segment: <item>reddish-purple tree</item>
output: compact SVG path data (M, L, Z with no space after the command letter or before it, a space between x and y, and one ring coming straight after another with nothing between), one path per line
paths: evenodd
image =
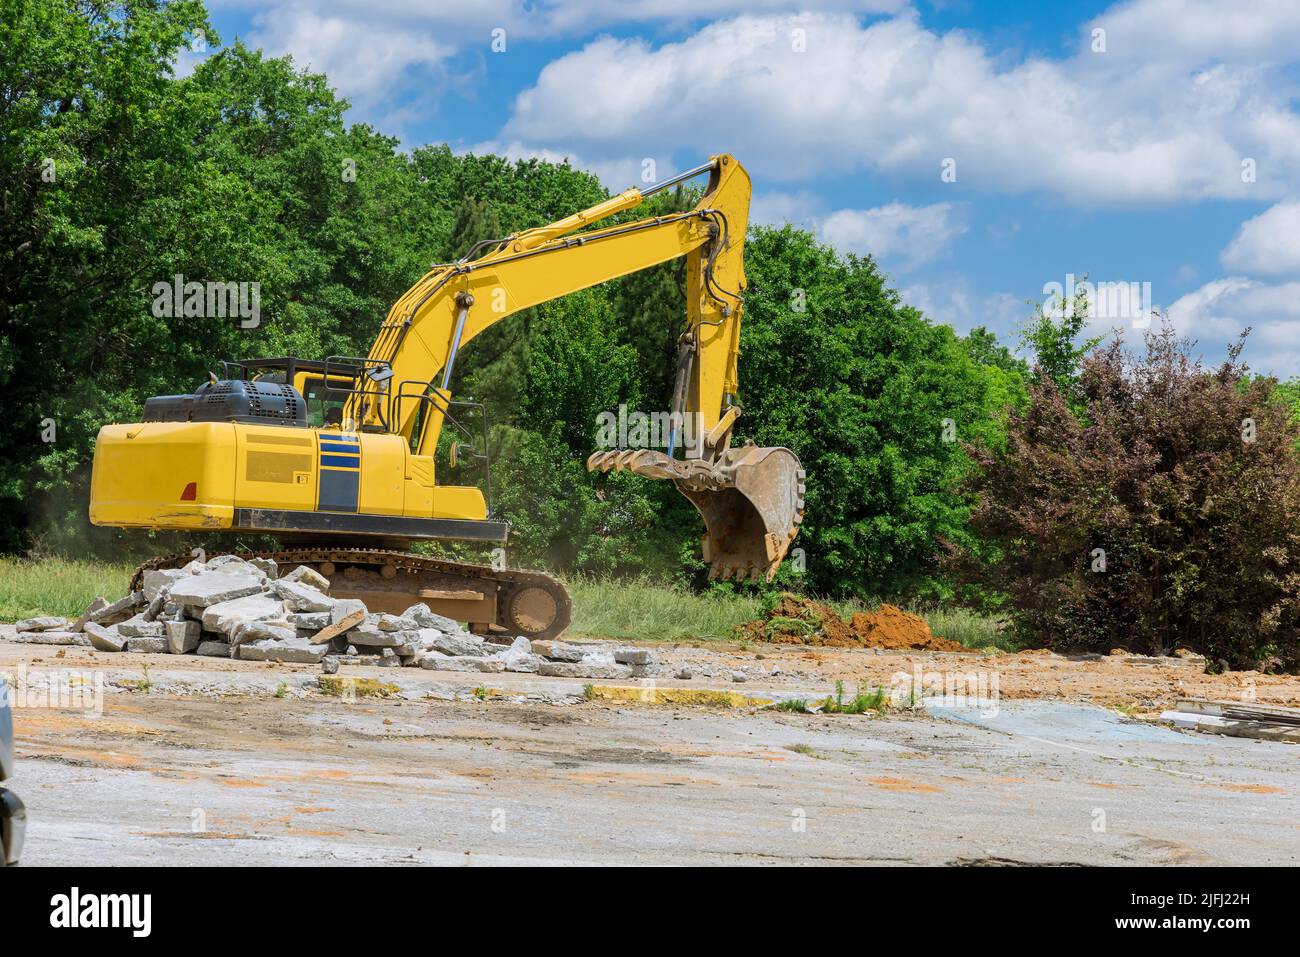
M1083 358L1076 389L1069 401L1049 376L1031 387L1028 404L1011 414L1005 449L971 449L979 465L968 486L978 496L971 522L989 549L978 562L967 552L958 563L980 583L1008 595L1020 626L1042 645L1107 650L1116 646L1153 654L1185 646L1234 667L1300 668L1300 429L1282 404L1270 399L1273 380L1251 378L1239 358L1245 335L1218 369L1205 369L1168 325L1146 335L1144 355L1129 356L1118 337Z

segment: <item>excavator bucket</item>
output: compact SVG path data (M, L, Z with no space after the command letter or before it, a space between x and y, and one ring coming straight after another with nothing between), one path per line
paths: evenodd
M674 459L661 452L642 449L598 452L588 458L589 471L624 471L650 478L671 480L699 511L707 528L703 539L704 559L710 563L709 578L744 580L773 579L795 536L804 514L805 473L793 452L783 447L750 446L725 451L714 463L696 459Z

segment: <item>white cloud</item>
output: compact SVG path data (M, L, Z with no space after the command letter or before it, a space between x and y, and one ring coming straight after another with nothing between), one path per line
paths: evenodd
M431 36L377 24L361 24L341 17L323 17L310 10L283 8L258 16L252 40L274 54L292 54L298 66L324 72L351 95L367 99L383 96L402 84L402 76L410 67L438 65L452 53L452 49Z
M620 192L631 187L643 187L672 176L678 171L668 157L616 157L604 160L591 161L570 150L541 147L519 141L490 140L469 146L464 152L479 154L491 153L513 161L524 159L537 159L552 163L568 163L575 168L591 173L611 192Z
M1283 202L1275 205L1261 214L1243 223L1237 235L1222 252L1220 260L1228 269L1254 275L1278 276L1283 275L1300 275L1300 202Z
M1168 315L1178 332L1195 338L1205 349L1216 350L1232 342L1247 326L1252 329L1243 358L1258 372L1286 377L1300 375L1300 282L1269 283L1238 276L1215 279L1175 301L1168 309Z
M941 203L920 207L894 202L884 206L868 209L842 209L832 212L819 223L818 232L823 240L843 252L851 252L862 256L871 255L879 261L895 263L902 269L910 269L932 259L968 228L952 203Z
M900 289L899 293L903 302L918 309L934 322L950 325L963 335L978 325L996 332L1001 343L1013 348L1016 340L1016 330L1031 313L1033 307L1008 293L978 293L972 289L968 280L962 277L934 282L919 282L910 284Z
M953 240L967 231L965 207L952 203L912 206L897 201L869 209L842 208L827 212L822 198L808 191L780 192L763 191L752 196L750 224L780 226L788 223L816 233L820 240L841 252L873 257L884 267L905 272L933 259L947 248Z
M742 16L706 26L684 39L655 46L642 39L600 38L544 67L534 86L519 93L503 135L545 145L563 142L594 156L661 150L700 155L730 150L768 181L867 171L938 186L943 159L956 160L957 188L1004 192L1051 191L1081 203L1279 196L1300 171L1300 120L1289 110L1290 85L1262 65L1223 61L1203 70L1200 60L1169 58L1136 64L1087 52L1065 61L1034 59L1011 65L964 33L932 33L911 12L865 26L855 15L808 13L791 16ZM1243 183L1240 164L1247 156L1258 163L1259 182ZM1233 52L1250 50L1249 36L1239 39Z
M1289 0L1253 0L1249 3L1224 3L1220 0L1135 0L1115 5L1094 19L1085 29L1083 43L1090 48L1092 28L1103 28L1106 32L1106 55L1118 58L1147 61L1163 59L1189 61L1213 59L1253 62L1269 59L1291 60L1294 56L1296 39L1300 34L1300 6Z

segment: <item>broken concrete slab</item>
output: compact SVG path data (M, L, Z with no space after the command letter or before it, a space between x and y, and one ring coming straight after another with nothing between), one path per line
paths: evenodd
M199 642L196 651L197 655L204 656L226 658L230 657L230 645L228 642L213 640L203 640Z
M16 643L73 646L91 646L91 641L84 633L62 630L37 631L18 632L9 640Z
M613 650L613 657L615 662L630 665L647 665L655 663L654 653L648 649L628 647L618 647Z
M92 646L97 650L109 652L120 652L125 648L126 638L118 634L116 626L105 626L89 620L84 627L85 633L89 638Z
M143 602L143 592L132 592L126 596L99 609L88 616L87 621L106 626L115 624L132 616L135 608Z
M445 633L456 633L461 631L460 624L451 619L433 612L424 603L417 603L407 608L400 617L414 621L419 628L433 628Z
M529 653L517 653L501 656L503 662L505 671L519 673L538 673L542 665L547 663L547 659Z
M202 613L202 622L205 630L230 635L234 628L241 623L282 616L284 612L282 601L276 597L259 594L253 594L208 606Z
M281 577L280 581L301 582L326 593L330 586L329 580L318 572L308 566L300 565Z
M164 636L137 636L127 638L125 644L125 651L136 653L143 653L164 654L169 653L168 639Z
M68 618L57 616L39 616L18 621L15 625L16 632L28 632L58 630L66 630L69 624Z
M278 564L272 559L261 557L254 557L249 560L251 564L270 579L276 579L278 576Z
M288 622L299 628L308 628L318 631L328 627L331 623L331 615L329 611L321 611L319 612L293 612L286 616Z
M316 588L301 582L282 579L271 583L272 591L282 599L290 610L297 612L331 612L335 606L335 601Z
M94 614L108 607L109 603L104 597L98 596L92 601L72 625L70 630L75 631L82 631L87 621L91 620Z
M584 651L576 646L553 640L536 640L532 643L532 652L537 655L554 661L569 662L578 662L584 657Z
M537 673L542 676L576 678L614 679L632 677L632 668L626 665L595 662L582 662L576 663L547 661L540 665Z
M287 663L319 663L329 651L328 645L317 645L294 637L288 640L261 639L244 641L239 645L238 655L241 660L268 661Z
M166 592L161 592L150 601L147 608L141 614L144 621L149 622L157 620L160 616L167 603L167 597Z
M349 630L362 623L365 617L364 605L361 610L354 611L342 618L334 621L331 613L332 623L316 634L313 639L313 643L325 643L341 637Z
M376 626L368 623L364 623L352 629L348 636L351 642L359 646L394 648L399 645L406 645L414 633L401 631L389 631L381 630Z
M438 651L450 656L486 656L495 653L501 649L487 645L479 638L462 633L461 635L443 633L437 629L420 629L417 633L420 639L429 649Z
M377 615L368 616L368 621L383 631L412 631L419 628L419 624L413 619L393 615L385 613L381 613Z
M357 655L353 656L346 656L340 659L340 663L350 666L389 667L400 667L402 663L400 658L394 655L387 657L380 655Z
M186 654L196 650L200 643L201 637L201 624L193 621L169 621L164 625L170 653L175 654Z
M463 672L476 672L497 673L505 670L503 661L493 658L458 656L448 656L427 654L419 658L419 666L427 670Z
M169 590L176 581L189 576L191 574L183 569L151 569L144 573L142 581L142 588L146 600L152 602L160 594Z
M165 635L163 623L145 620L142 613L116 625L119 635L128 638L161 637Z
M368 610L363 602L357 599L334 599L330 610L332 623L337 625L346 619L354 617L359 613L358 622L365 620Z
M272 641L289 642L299 640L296 630L292 626L276 621L264 621L247 621L236 625L230 633L232 646L242 646L245 642L260 641Z
M169 596L171 601L188 606L207 608L225 603L229 603L245 597L259 595L263 589L263 579L259 576L208 571L179 580L173 585Z

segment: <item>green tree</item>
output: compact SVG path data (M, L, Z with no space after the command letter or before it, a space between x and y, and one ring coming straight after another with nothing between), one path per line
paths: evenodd
M937 564L944 541L967 543L969 500L954 489L970 464L962 441L993 442L1020 381L1014 373L976 363L949 327L933 325L914 309L902 304L870 258L842 260L803 231L788 227L753 230L746 250L750 284L742 336L740 436L762 445L787 445L800 456L808 473L807 513L798 544L805 550L809 580L819 589L837 594L936 595L945 589Z

